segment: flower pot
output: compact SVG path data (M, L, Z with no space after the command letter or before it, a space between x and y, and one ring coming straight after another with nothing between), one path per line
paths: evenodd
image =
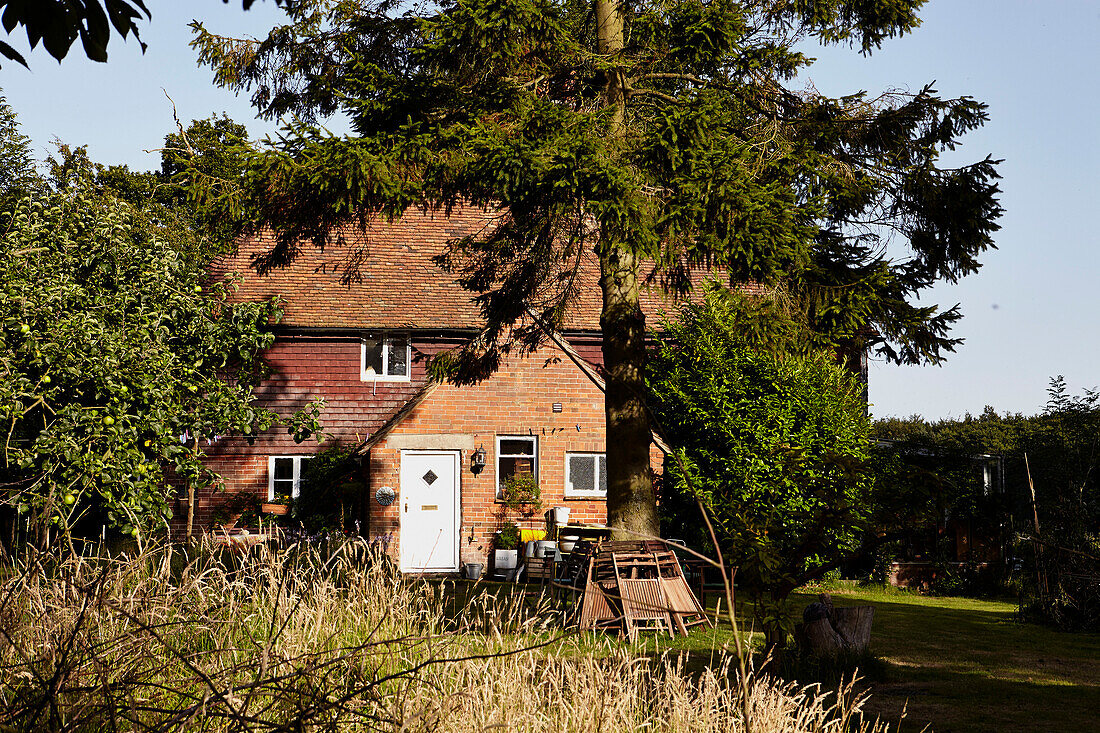
M518 550L511 549L509 550L494 550L493 557L493 570L497 573L504 571L514 570L518 564Z

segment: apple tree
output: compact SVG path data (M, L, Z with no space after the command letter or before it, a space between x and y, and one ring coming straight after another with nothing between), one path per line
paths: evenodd
M40 534L52 524L70 525L82 517L132 534L165 526L170 515L168 474L193 488L218 482L201 464L203 446L230 433L251 435L271 427L279 416L253 403L252 388L263 375L260 353L273 342L269 324L280 317L278 301L234 305L226 301L232 283L207 284L199 259L188 255L189 232L171 230L176 220L155 217L93 185L89 176L75 175L63 189L40 181L33 193L6 204L0 214L0 503L8 509L7 519Z

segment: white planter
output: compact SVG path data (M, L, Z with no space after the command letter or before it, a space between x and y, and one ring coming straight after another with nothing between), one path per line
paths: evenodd
M516 568L518 564L518 550L514 549L508 550L499 550L494 550L494 571L499 572L505 570L511 570Z
M558 506L551 509L554 524L563 525L568 524L570 512L570 507L562 507Z

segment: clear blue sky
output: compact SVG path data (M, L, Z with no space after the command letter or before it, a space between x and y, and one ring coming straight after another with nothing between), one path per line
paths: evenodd
M970 95L989 104L991 120L983 130L968 135L957 160L975 160L990 154L1001 159L1004 216L996 239L999 249L986 255L984 269L956 285L938 287L928 301L961 306L964 315L955 332L967 341L940 367L900 367L872 362L869 390L875 416L920 414L935 418L980 412L986 404L1000 411L1032 413L1042 408L1048 377L1064 373L1072 390L1100 386L1100 274L1095 206L1100 170L1100 83L1100 3L1090 0L931 0L922 12L923 25L908 37L889 41L869 59L847 49L815 49L820 61L806 75L822 93L879 92L891 87L915 91L932 80L943 95ZM254 138L274 129L254 120L247 100L213 88L209 71L197 68L186 23L199 16L213 32L262 36L279 16L270 0L242 13L239 0L149 1L154 21L144 24L143 37L150 47L143 57L135 43L112 40L108 64L89 63L76 48L60 67L40 49L30 55L31 71L9 62L0 69L0 85L41 157L49 152L53 137L70 144L87 144L92 159L144 169L159 167L159 153L150 153L174 127L171 106L161 89L172 95L183 123L221 111L248 125Z

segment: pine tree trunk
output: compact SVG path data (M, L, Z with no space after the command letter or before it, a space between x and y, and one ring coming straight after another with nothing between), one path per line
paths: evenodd
M601 321L606 387L605 393L608 521L617 537L627 539L639 534L655 536L659 534L655 495L649 461L650 424L644 401L645 339L645 320L640 305L637 261L632 251L618 243L601 238L599 249L603 303ZM623 50L624 25L621 5L618 0L596 0L594 9L597 28L597 52L610 59ZM623 136L626 99L623 73L619 68L605 72L602 103L613 109L610 133L617 138Z
M607 475L607 507L609 524L622 539L632 538L634 533L655 536L659 534L655 495L649 462L650 424L644 401L645 335L645 319L640 307L636 260L631 252L619 246L609 245L601 248L601 283L603 291L603 309L601 320L606 387L605 399Z

